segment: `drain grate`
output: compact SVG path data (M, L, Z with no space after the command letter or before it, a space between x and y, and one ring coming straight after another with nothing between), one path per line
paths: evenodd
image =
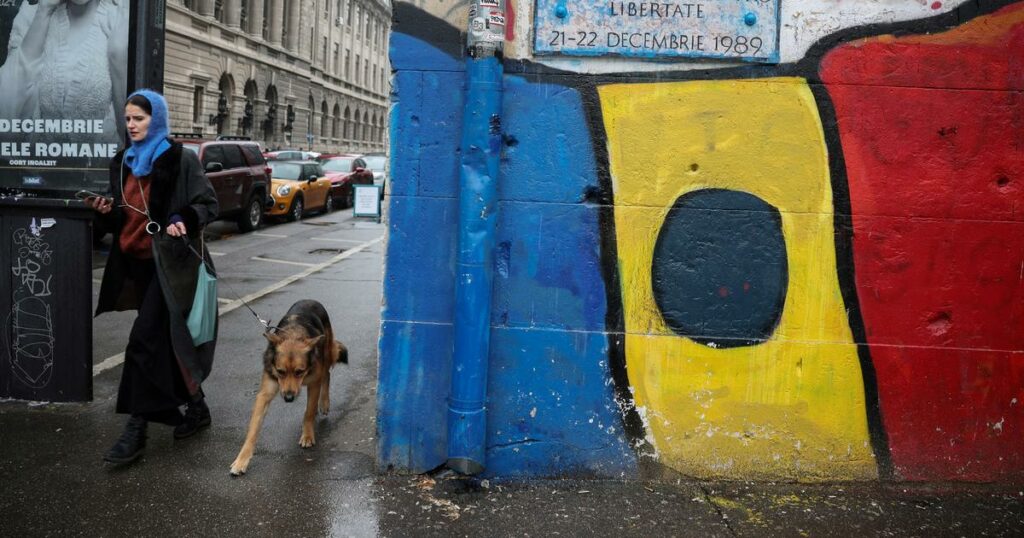
M309 254L339 254L347 250L343 248L318 248L313 250L309 251Z

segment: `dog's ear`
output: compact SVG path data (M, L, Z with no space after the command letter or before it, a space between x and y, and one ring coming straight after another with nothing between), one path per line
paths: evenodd
M304 342L310 349L317 348L321 343L325 337L325 335L321 334L319 336L304 339Z
M282 342L282 338L274 331L267 331L263 333L263 334L266 339L270 342L270 344L276 347L278 345Z

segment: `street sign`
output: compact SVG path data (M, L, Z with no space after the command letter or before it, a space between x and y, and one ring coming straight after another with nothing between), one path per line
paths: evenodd
M654 1L536 0L536 28L533 47L537 54L559 54L581 56L599 56L616 55L647 58L695 57L768 63L779 62L779 0L720 0L712 2L704 0Z
M353 213L355 217L374 217L379 220L381 216L380 193L381 187L376 185L354 185L354 194Z

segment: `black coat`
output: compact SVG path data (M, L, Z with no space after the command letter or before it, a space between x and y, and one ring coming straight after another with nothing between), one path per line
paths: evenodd
M218 204L214 190L204 172L196 154L183 148L180 143L172 143L171 147L156 159L150 177L149 214L164 230L173 214L181 216L194 249L202 252L209 267L213 268L212 260L200 241L202 228L217 217ZM190 393L195 394L211 370L216 340L195 347L185 322L192 303L200 261L181 239L169 237L162 232L153 236L153 249L156 271L170 314L170 333L175 355L181 364ZM124 219L121 183L130 173L130 169L123 167L123 150L112 159L110 167L110 191L114 200L114 209L102 217L105 227L113 232L113 242L103 276L96 315L106 312L138 309L141 300L125 269L126 257L120 250L119 238Z

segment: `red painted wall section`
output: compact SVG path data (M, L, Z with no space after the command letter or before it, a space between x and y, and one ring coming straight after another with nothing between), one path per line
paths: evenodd
M1024 162L1024 3L1018 3L943 33L895 38L888 36L852 42L834 50L824 57L820 73L835 107L849 185L854 231L854 274L867 340L876 372L884 425L897 475L912 480L1021 480L1024 474Z

